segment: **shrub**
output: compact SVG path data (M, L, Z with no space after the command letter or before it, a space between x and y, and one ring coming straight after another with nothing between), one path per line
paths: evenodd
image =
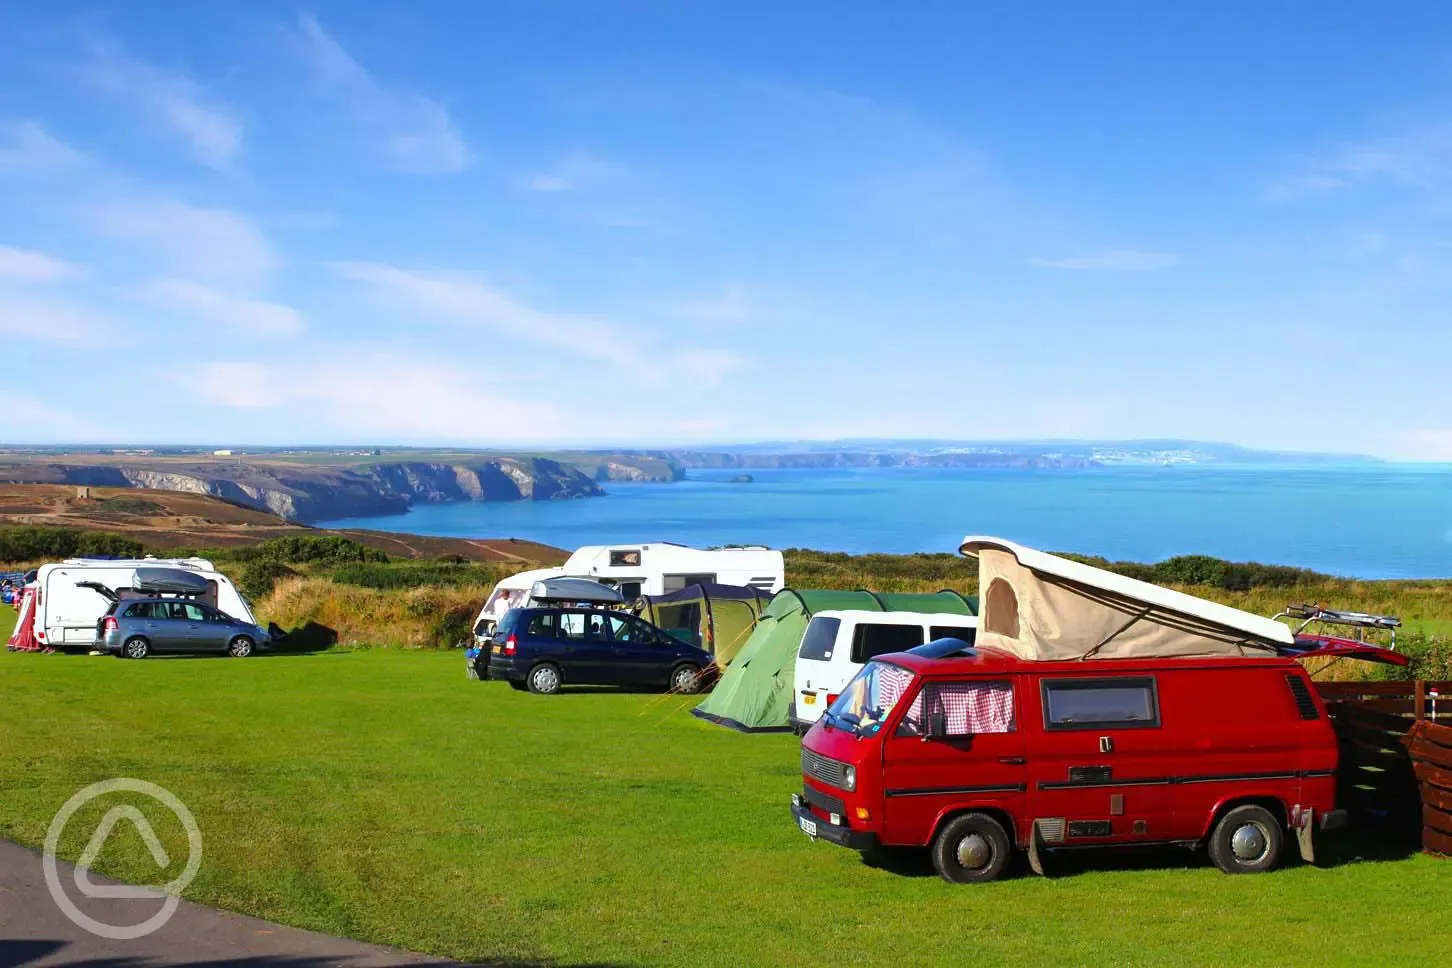
M57 527L19 526L0 528L0 560L8 562L29 562L83 556L139 557L146 551L142 543L118 534Z
M496 566L415 562L392 562L388 563L354 563L337 566L329 572L333 580L340 583L381 590L397 590L432 587L457 587L467 585L494 584L508 572Z
M271 594L278 580L283 578L296 576L297 572L282 562L270 560L252 561L245 565L238 580L238 586L249 599L257 602Z
M1452 642L1439 636L1430 636L1417 631L1409 631L1398 636L1397 651L1408 656L1409 664L1404 667L1376 664L1374 677L1380 679L1409 680L1418 679L1440 681L1452 679Z
M132 497L114 497L100 500L98 504L100 509L106 512L142 515L163 515L167 513L167 509L157 502L145 499Z
M251 548L239 549L234 556L239 561L257 561L268 560L292 564L339 564L359 562L388 562L389 558L387 554L340 535L296 535L271 539Z

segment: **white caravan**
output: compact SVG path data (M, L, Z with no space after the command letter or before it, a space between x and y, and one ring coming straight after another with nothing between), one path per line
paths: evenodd
M666 542L587 546L577 549L562 566L523 572L500 581L475 619L475 636L481 639L487 637L500 617L511 608L527 605L534 582L556 577L587 577L618 588L628 603L644 595L661 595L696 584L718 584L756 587L775 594L786 584L783 553L757 545L708 550L697 549Z
M814 614L803 635L795 665L794 693L789 716L792 726L802 733L815 723L867 661L877 656L907 650L941 638L956 638L972 646L976 636L977 618L955 613L886 612L862 610L823 610Z
M206 580L210 590L196 597L236 619L256 624L256 620L248 604L228 578L216 570L211 562L202 558L168 559L151 558L122 560L76 558L41 566L36 576L37 598L33 621L33 632L38 642L56 649L93 646L97 633L97 624L114 600L90 585L97 585L119 595L135 588L137 569L176 569L194 574Z

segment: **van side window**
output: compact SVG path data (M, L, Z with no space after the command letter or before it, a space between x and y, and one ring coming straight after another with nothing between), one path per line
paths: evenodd
M1150 677L1131 678L1078 679L1070 680L1043 680L1042 685L1046 729L1057 730L1158 727L1160 723L1155 680Z
M552 613L542 613L532 616L526 632L529 637L551 639L556 637L556 616Z
M841 624L840 619L833 617L812 617L804 636L799 651L798 658L812 660L828 660L832 657L835 641Z
M582 613L574 612L556 613L557 623L557 632L556 637L560 639L579 641L585 639L585 617Z
M130 606L125 610L124 617L137 618L147 618L151 617L152 613L151 603L137 603Z
M984 599L983 612L985 630L1005 637L1017 639L1019 635L1019 620L1017 599L1012 587L1005 579L995 578L990 584Z
M919 625L869 624L858 624L853 635L851 660L855 663L864 663L878 656L907 650L923 644L923 628Z
M930 640L937 640L943 638L952 638L960 640L971 646L976 640L976 628L968 627L932 626L930 630Z
M947 737L965 737L973 735L1014 732L1015 726L1012 684L1008 681L972 681L974 682L930 683L925 685L908 710L898 729L898 736L921 736L927 732L928 717L935 714L943 715Z

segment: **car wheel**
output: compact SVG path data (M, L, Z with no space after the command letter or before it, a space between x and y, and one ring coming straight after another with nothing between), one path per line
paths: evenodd
M557 667L549 663L542 663L532 668L527 679L527 687L530 692L547 695L557 693L562 683L561 671Z
M253 640L249 637L245 636L238 636L231 640L227 648L227 652L229 656L237 658L245 658L253 654L255 647Z
M127 639L123 644L122 655L127 658L140 659L149 656L149 643L144 637L135 636Z
M510 686L513 690L520 691L527 691L528 686L524 681L508 680Z
M703 684L703 678L699 669L695 665L683 664L673 669L669 680L669 691L686 695L692 695L700 692Z
M1228 811L1216 825L1209 839L1208 850L1211 861L1224 872L1233 874L1262 872L1271 869L1277 863L1284 841L1283 827L1272 812L1258 805L1243 805Z
M973 883L991 881L1000 876L1007 866L1012 854L1012 845L1001 824L991 816L979 813L971 813L953 819L942 828L933 842L931 852L934 867L945 880L954 883Z

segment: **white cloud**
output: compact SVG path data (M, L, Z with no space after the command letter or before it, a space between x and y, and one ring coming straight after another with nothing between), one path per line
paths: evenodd
M297 310L282 304L235 295L191 281L178 279L161 279L145 287L141 292L145 297L199 319L216 323L244 334L276 337L297 336L305 327L305 320Z
M205 92L186 75L171 72L131 59L111 45L97 45L83 73L97 86L120 99L127 101L184 140L196 160L207 166L222 170L228 169L241 149L244 135L242 123L231 110L209 102Z
M1028 260L1029 264L1037 267L1070 270L1125 271L1146 271L1167 268L1178 264L1182 261L1180 256L1171 253L1137 250L1106 250L1100 252L1061 258L1033 258Z
M370 441L397 439L486 443L544 439L563 436L574 429L551 404L528 402L513 394L499 394L481 386L478 369L411 358L386 347L357 351L335 350L313 361L272 363L241 361L211 362L177 371L168 378L205 402L235 409L307 415L307 431ZM408 388L408 406L381 405L382 394L392 387Z
M6 440L13 443L32 442L54 444L61 442L94 442L114 438L113 432L94 419L95 410L83 410L84 416L58 409L29 395L0 391L0 408L7 416Z
M1416 429L1393 435L1385 449L1387 457L1400 460L1448 462L1452 460L1452 429L1437 428L1435 429Z
M458 128L443 105L422 95L385 85L358 62L309 14L299 16L297 39L302 54L309 68L325 87L349 106L359 120L380 140L380 149L394 169L416 173L457 173L470 165L470 154Z
M38 122L26 121L0 127L0 172L48 173L76 166L86 160L84 155L52 136Z
M25 297L0 290L0 334L36 342L64 346L94 347L114 341L115 328L110 321L90 310L66 301Z
M552 193L582 191L617 174L617 168L587 153L578 152L568 156L552 168L526 176L522 181L522 186L526 191Z
M251 285L259 284L271 274L279 262L278 256L260 228L246 216L230 210L203 208L168 199L121 201L93 211L96 228L104 235L140 241L156 252L179 274Z
M728 323L745 321L758 314L743 289L737 286L731 286L715 296L697 300L691 300L665 307L665 313L701 322L714 323Z
M604 318L540 310L530 307L476 278L456 273L411 271L384 264L344 261L333 266L344 278L364 284L389 300L397 311L414 319L433 320L493 330L508 337L510 344L531 343L574 356L605 361L632 373L637 379L664 383L679 377L709 386L746 362L739 354L705 347L664 349L648 334Z
M82 271L80 267L42 252L15 248L0 245L0 280L28 283L49 283L80 275Z

